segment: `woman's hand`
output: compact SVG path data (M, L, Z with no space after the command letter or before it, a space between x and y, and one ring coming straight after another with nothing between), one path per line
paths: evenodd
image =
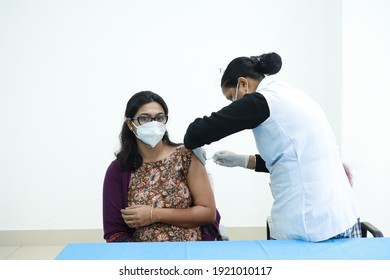
M153 210L155 209L148 205L135 205L121 210L121 214L126 224L131 228L136 228L145 226L149 225L153 223Z

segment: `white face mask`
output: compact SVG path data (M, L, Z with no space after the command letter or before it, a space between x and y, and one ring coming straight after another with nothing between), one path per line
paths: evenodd
M165 124L156 121L152 121L152 122L138 126L138 128L133 122L133 125L137 128L136 132L133 131L137 138L141 140L144 143L152 147L153 148L158 144L163 137L166 131L166 127Z

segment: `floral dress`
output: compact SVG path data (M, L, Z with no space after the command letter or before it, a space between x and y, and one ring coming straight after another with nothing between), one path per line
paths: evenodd
M192 151L187 149L183 146L179 146L167 157L161 160L155 162L145 163L132 174L130 179L128 196L129 200L129 206L136 205L152 205L156 208L188 208L192 206L192 198L186 179L192 156ZM164 241L194 241L201 240L201 234L200 227L190 228L184 228L174 225L159 223L155 223L147 226L136 228L133 237L133 241L145 241L149 242Z

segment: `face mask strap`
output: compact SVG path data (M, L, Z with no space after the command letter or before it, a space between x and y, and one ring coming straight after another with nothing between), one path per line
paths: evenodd
M132 124L134 125L137 130L138 128L138 126L130 119L132 118L126 118L127 121L128 119L131 123ZM134 130L129 127L129 123L128 126L129 128L137 138L139 138L135 130Z
M237 82L235 94L235 98L233 99L232 100L232 101L236 101L238 96L239 82Z
M134 128L138 129L138 127L132 120L131 123L136 127Z

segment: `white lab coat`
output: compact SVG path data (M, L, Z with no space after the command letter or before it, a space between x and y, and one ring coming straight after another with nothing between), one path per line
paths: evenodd
M271 212L271 220L270 227L271 237L275 239L299 239L316 242L328 239L347 230L357 222L359 215L356 199L347 177L344 171L337 144L333 132L323 111L317 103L306 94L284 83L266 77L259 85L257 89L267 100L270 110L270 117L257 127L253 131L259 153L265 161L270 174L270 186L274 201Z

